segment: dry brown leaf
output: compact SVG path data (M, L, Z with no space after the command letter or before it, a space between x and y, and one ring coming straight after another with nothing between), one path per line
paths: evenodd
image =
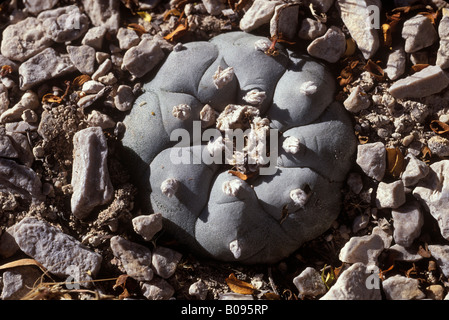
M271 292L267 292L262 295L263 300L264 299L269 300L280 300L280 296L278 294Z
M443 134L449 132L449 126L448 124L438 120L432 120L430 124L430 126L431 130L438 134Z
M390 175L394 177L394 178L398 178L404 169L404 157L402 153L399 148L388 148L386 149L387 153L387 169Z
M62 98L51 93L46 93L42 98L42 103L61 103L62 99Z
M430 160L430 159L432 155L430 148L428 146L424 146L421 151L423 155L422 158L425 162L431 161Z
M349 57L350 56L354 55L355 52L357 47L355 42L352 38L348 38L346 41L346 48L345 52L343 56Z
M424 69L430 65L428 64L416 64L411 67L412 72L415 73L420 71Z
M147 32L144 27L140 25L135 23L132 23L127 25L127 28L135 31L140 36L146 33Z
M171 10L167 10L164 14L163 19L165 22L169 17L170 15L174 15L180 17L182 13L179 10L175 9L169 9Z
M173 31L169 34L165 36L164 35L164 39L169 41L173 41L178 38L182 37L187 31L188 30L187 23L183 24L180 24L176 27L174 31Z
M236 293L247 295L253 294L256 289L249 283L246 282L241 280L237 279L234 273L233 273L229 275L229 277L225 280L231 291L232 291Z
M382 25L383 41L383 45L387 47L391 47L392 43L392 26L389 24L386 23Z
M239 178L244 181L248 179L248 175L242 173L238 171L232 170L230 170L227 172Z
M76 87L80 87L86 82L92 79L91 78L89 75L83 75L85 74L78 76L72 81L72 85Z
M384 72L382 68L376 63L369 59L367 63L364 68L367 71L378 81L382 81L384 78Z
M3 65L1 68L0 75L3 77L7 75L12 73L13 71L12 67L8 65Z
M21 259L7 263L4 264L0 266L0 270L23 266L32 266L30 265L38 266L40 269L45 270L45 269L40 263L33 259L25 258L23 259Z

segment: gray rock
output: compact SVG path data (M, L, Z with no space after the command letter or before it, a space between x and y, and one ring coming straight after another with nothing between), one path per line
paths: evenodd
M90 127L77 132L73 137L74 151L72 181L73 193L71 199L71 205L72 213L79 219L83 219L87 217L96 206L103 205L111 201L114 195L113 187L110 180L107 164L107 160L108 148L106 140L100 127Z
M385 73L390 80L396 80L401 76L404 74L406 65L406 54L403 48L402 47L398 47L389 53L387 62L387 66L384 70Z
M144 203L151 203L154 212L160 212L164 218L164 228L194 253L221 260L249 263L274 262L290 254L307 239L312 239L328 229L338 214L340 205L339 191L353 162L356 144L352 126L342 105L333 102L334 79L325 67L308 56L297 56L279 46L280 54L272 57L255 48L254 44L267 39L242 32L229 32L216 37L209 42L192 42L185 44L183 50L171 52L150 83L144 84L144 94L137 98L131 111L123 121L127 129L123 138L123 154L132 168L135 183L143 189ZM207 146L200 145L196 135L190 134L195 140L194 146L173 145L169 137L175 129L184 129L191 133L197 123L201 126L200 113L206 103L219 113L231 104L243 104L247 93L255 89L266 94L266 98L257 109L271 121L270 126L284 133L279 139L278 158L271 161L277 164L273 174L262 173L253 184L254 188L223 170L218 162L207 163L201 159L201 154L206 155ZM220 89L215 88L213 77L219 66L224 70L233 66L235 77ZM305 147L296 154L287 153L281 146L288 135L298 138ZM190 118L182 120L172 115L173 107L181 104L190 106ZM309 192L302 207L294 203L290 194L305 189ZM160 190L170 178L177 181L171 193ZM286 204L291 205L291 211L281 225L282 211ZM176 157L179 153L185 155L186 163L178 163ZM303 90L305 85L314 90ZM174 82L174 71L178 75Z
M27 266L20 267L5 271L2 276L3 284L3 289L0 298L3 300L19 300L24 297L34 288L36 283L42 275L41 271L35 267Z
M299 4L285 4L276 6L274 14L270 21L270 34L272 37L281 35L285 39L294 39L297 34L298 24Z
M318 37L322 36L326 33L327 29L326 25L322 23L319 21L309 18L304 18L306 19L303 19L300 27L298 32L298 36L302 39L309 40L313 40L317 38Z
M106 28L102 26L98 26L89 29L84 36L82 40L82 45L87 45L94 48L96 50L101 50L101 49L103 45L103 40L107 32Z
M441 20L438 28L438 32L440 40L440 44L439 49L437 55L436 65L440 66L443 69L449 68L449 16L445 15L446 16L443 16Z
M221 11L226 8L224 1L220 0L202 0L202 2L208 13L212 15L219 15L223 12Z
M111 69L112 67L112 63L111 59L108 58L102 63L100 65L94 73L91 78L95 81L99 81L99 78L106 75Z
M127 50L132 47L137 45L140 41L140 37L138 35L134 30L127 28L122 27L121 29L120 27L117 33L117 38L119 42L119 48L123 50Z
M363 144L358 146L357 158L356 161L357 163L366 175L378 181L382 180L384 176L386 168L386 150L384 144L381 142L377 142L375 143L371 143Z
M18 164L14 161L0 158L0 191L9 193L18 194L21 198L38 202L42 201L46 198L42 194L42 185L40 180L34 171L26 166Z
M133 227L135 232L141 236L146 241L151 241L156 233L162 230L163 225L162 222L162 215L159 213L155 213L150 215L141 215L134 218L132 220Z
M371 281L370 277L377 277L377 274L373 273L372 268L364 265L363 263L358 262L355 263L347 269L342 271L336 282L324 296L319 300L381 300L382 298L379 286L377 286L375 281Z
M346 41L344 33L337 27L331 26L326 32L323 36L317 38L311 42L307 48L307 52L312 56L317 58L322 59L328 62L333 63L337 62L343 55L346 49Z
M105 85L100 82L94 80L90 80L86 82L85 82L82 87L82 91L89 95L90 94L96 94L100 92L101 90L105 88Z
M10 137L6 135L0 135L0 157L5 158L18 158L19 155L16 149L15 149Z
M70 59L79 72L83 74L91 75L94 73L95 59L96 54L95 49L87 45L83 45L81 46L67 46L66 48L69 55Z
M412 53L418 51L422 49L430 46L437 41L438 37L437 31L429 19L423 15L419 14L405 21L402 30L402 38L405 39L405 52Z
M279 1L261 0L255 0L249 9L245 13L241 20L239 25L241 30L246 32L250 32L260 27L265 24L269 23L274 14L276 6L283 3Z
M66 75L76 70L75 66L72 63L67 55L60 55L52 48L48 48L36 55L20 65L19 70L20 89L24 91L53 78Z
M398 208L405 203L406 199L404 186L403 181L399 180L394 182L388 183L380 182L377 189L376 196L376 204L379 209L386 208Z
M449 141L448 139L444 137L439 135L435 135L428 140L428 146L432 154L441 157L445 157L449 156Z
M13 235L17 244L23 252L43 265L50 273L60 277L74 277L75 281L79 280L81 285L85 287L89 286L88 281L95 277L100 270L102 259L101 255L97 254L86 247L74 238L66 234L44 221L29 217L24 219L15 225Z
M384 249L384 242L381 236L377 234L368 235L359 237L355 236L350 238L350 239L341 250L339 256L340 261L350 263L362 262L365 265L373 265L377 264L377 259L380 254Z
M4 231L0 237L0 256L3 258L8 258L14 255L20 249L15 240L13 234L14 230L14 226L11 226ZM4 193L1 194L4 195Z
M320 273L311 267L308 267L304 270L297 276L293 280L294 284L298 290L301 297L309 296L310 297L315 297L326 293L327 289L321 277Z
M152 265L156 274L162 278L166 279L170 277L175 273L177 265L180 260L182 256L181 253L169 248L158 246L153 251L152 261Z
M119 85L116 95L114 98L114 104L117 109L121 111L127 111L131 109L133 105L135 98L133 91L131 87L127 85Z
M35 55L52 45L53 41L46 33L41 21L38 19L33 17L29 17L15 24L10 25L5 28L2 34L1 48L1 52L3 56L14 61L22 62Z
M151 300L166 300L170 299L173 295L175 291L173 287L164 279L158 277L154 277L150 282L141 282L140 284L142 291L142 293L146 299Z
M129 276L139 281L152 281L154 274L151 266L152 258L152 254L149 248L125 239L119 236L115 236L110 239L110 247L115 257L120 260L128 276Z
M430 66L406 78L398 80L389 88L389 91L392 96L398 99L411 98L420 98L432 95L440 92L446 88L449 84L449 78L439 66Z
M360 111L368 108L371 104L371 100L364 90L363 90L361 86L356 86L351 92L347 99L343 103L346 109L351 112L354 113L360 112Z
M428 248L431 254L435 259L437 263L445 277L449 277L449 246L445 245L428 245Z
M143 39L138 45L133 47L126 51L123 60L122 69L129 71L132 75L138 78L142 77L150 71L163 60L165 56L163 51L159 45L157 41L153 41L148 39Z
M116 122L109 116L96 110L92 110L92 111L88 116L87 121L90 127L99 127L103 129L107 129L114 128L116 124Z
M39 106L40 102L37 94L30 90L27 90L22 96L19 102L11 108L2 113L0 117L0 123L12 122L20 120L22 114L26 109L30 109L34 110Z
M375 24L375 17L370 9L373 7L378 8L380 13L382 5L380 0L336 0L336 6L340 11L340 15L351 36L355 41L359 49L362 53L365 59L371 58L377 51L380 45L379 33L376 25Z
M120 23L120 2L115 0L82 0L83 7L86 13L89 17L93 25L97 27L102 26L107 29L115 32L119 29Z
M189 295L190 295L200 300L204 300L207 298L208 288L206 284L202 280L198 280L198 281L192 284L189 288Z
M60 1L58 0L24 0L23 3L25 7L28 12L34 15L36 15L42 11L51 9Z
M425 295L419 288L419 283L418 279L409 278L404 276L398 275L390 277L382 282L382 286L387 300L413 300L424 299Z
M449 240L449 207L446 205L449 200L449 160L443 160L438 162L437 162L430 165L430 171L425 178L420 181L413 191L413 195L419 200L420 200L425 207L437 221L442 235L444 238Z
M31 167L33 163L34 159L30 145L27 137L26 134L13 132L7 132L7 134L10 138L13 145L18 154L17 158L19 162L20 163L28 167Z
M401 175L401 178L403 182L405 187L410 187L415 185L423 178L429 173L429 168L426 163L418 159L413 154L408 154L405 158L406 164L405 168Z
M393 224L394 228L394 232L393 236L396 243L406 248L410 247L415 239L419 236L421 232L421 228L424 222L424 218L419 205L416 201L414 201L401 206L401 207L392 210Z
M77 5L69 5L71 6L62 7L41 12L37 17L38 19L42 21L42 25L47 35L54 41L60 43L75 40L82 36L86 32L89 27L89 18L83 13L80 10Z

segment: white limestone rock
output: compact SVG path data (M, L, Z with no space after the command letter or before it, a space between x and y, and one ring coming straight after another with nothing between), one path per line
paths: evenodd
M175 273L177 265L182 257L182 254L172 249L166 247L158 246L153 250L152 261L152 266L156 274L160 277L164 279L168 279L170 277Z
M441 160L430 165L430 171L425 178L419 181L412 193L426 208L437 221L442 235L445 239L449 240L449 207L447 204L449 200L449 160Z
M380 0L337 0L336 5L340 12L340 15L351 36L355 41L359 49L362 53L365 59L371 58L377 51L380 45L379 30L376 25L376 19L379 19L371 9L375 8L380 12L382 5Z
M73 188L73 193L71 199L71 205L72 213L79 219L87 218L93 209L98 206L106 204L111 201L114 195L114 190L109 175L107 164L108 146L101 127L90 127L79 131L75 134L73 139L74 149L73 170L71 183Z
M437 41L438 37L437 31L429 19L423 15L419 14L405 21L402 30L402 38L405 39L405 52L412 53L418 51L422 49L430 46Z
M300 296L305 297L305 296L314 297L325 294L327 290L325 285L321 278L321 274L312 267L308 267L304 270L297 276L293 280L294 284L298 290Z
M246 11L239 24L241 30L246 32L250 32L260 27L265 24L269 23L274 14L276 6L282 3L281 1L259 0L255 0L251 6L248 11Z
M309 44L307 48L307 52L312 56L317 58L322 59L328 62L333 63L337 62L343 55L346 49L346 41L344 33L337 27L331 26L326 32L323 36L317 38Z
M163 225L162 221L163 221L161 213L156 213L148 215L141 215L136 217L132 219L133 228L135 232L141 236L145 241L151 241L158 231L162 230Z
M416 201L414 201L401 206L401 207L392 210L393 224L394 228L394 232L393 236L396 244L400 245L406 248L410 247L416 238L420 235L422 227L424 223L424 218L419 205Z
M382 286L387 300L415 300L424 299L425 295L419 288L419 283L418 279L409 278L401 275L396 275L391 277L390 277L382 282Z
M72 276L74 281L80 281L80 285L85 287L89 286L89 280L96 276L101 267L102 257L101 255L90 250L73 237L66 234L44 221L31 217L27 217L14 226L14 230L13 235L16 242L23 252L43 265L50 273L60 277L67 277Z
M374 143L369 143L358 146L358 150L356 162L361 168L366 175L378 181L382 180L384 176L386 168L386 150L384 144L381 142Z
M145 38L141 40L139 44L127 50L123 58L122 69L126 70L136 77L139 78L146 74L162 61L165 56L158 42L151 40Z
M440 66L443 70L449 67L449 16L445 15L444 15L441 20L438 28L438 32L440 40L440 44L439 49L437 55L436 65Z
M377 264L377 259L380 254L384 249L384 242L381 236L377 234L370 234L372 235L360 236L361 237L355 236L350 239L341 250L339 256L340 261L350 263L362 262L365 265L373 265Z
M399 207L405 203L406 199L404 185L401 179L390 183L380 182L377 189L376 196L376 204L379 209L388 208L392 208L394 209Z

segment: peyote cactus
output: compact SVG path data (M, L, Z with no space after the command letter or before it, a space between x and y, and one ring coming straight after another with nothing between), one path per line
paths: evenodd
M334 101L335 87L334 79L325 66L304 55L295 53L276 45L276 55L264 53L271 44L268 39L241 32L233 32L219 35L208 42L192 42L171 53L150 82L144 85L145 91L136 101L130 113L124 120L127 129L122 141L133 167L141 189L146 194L154 212L160 212L164 218L164 228L193 251L223 261L240 261L244 263L273 263L289 255L305 242L318 236L328 229L340 211L342 184L353 163L356 144L351 122L343 107ZM245 132L243 149L237 147L232 139L223 134L228 129L240 129ZM225 162L205 161L204 155L222 156L225 149ZM213 128L217 133L210 140L201 136L201 132ZM180 144L177 138L188 131L188 144L183 138ZM270 154L264 157L264 152L269 148Z

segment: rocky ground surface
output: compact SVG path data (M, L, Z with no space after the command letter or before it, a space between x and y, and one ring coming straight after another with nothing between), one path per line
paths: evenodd
M328 299L447 299L449 287L449 160L449 78L445 71L449 64L449 5L443 0L327 0L279 1L257 0L149 1L127 0L11 0L0 3L1 52L0 59L0 263L2 299L247 299L270 300ZM125 129L121 121L139 93L144 77L156 66L148 60L159 62L180 43L209 39L215 35L235 30L241 30L264 36L300 52L305 52L328 63L338 84L337 98L354 118L354 131L359 141L357 159L342 192L343 208L333 227L320 237L305 244L290 257L274 265L246 266L201 260L184 251L163 231L160 214L144 215L135 200L136 192L125 165L118 160L117 145Z

